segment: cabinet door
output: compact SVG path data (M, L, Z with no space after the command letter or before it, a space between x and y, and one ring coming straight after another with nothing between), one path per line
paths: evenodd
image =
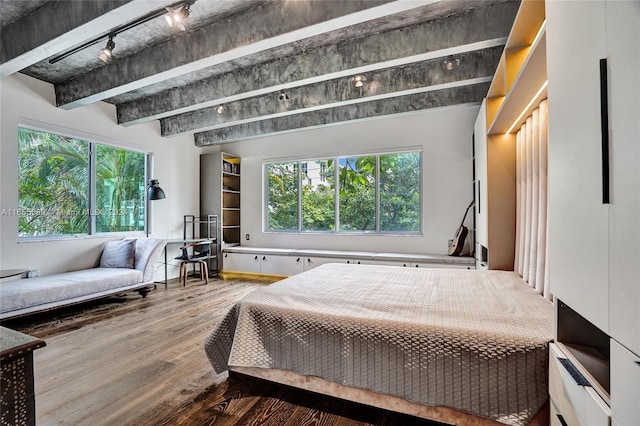
M230 271L250 273L260 273L260 256L254 254L238 253L224 253L223 267L226 272Z
M549 264L551 292L605 332L609 330L608 263L609 250L608 241L608 205L603 203L603 179L600 104L600 59L605 57L605 1L581 2L547 1L546 5L547 33L547 55L549 114Z
M640 227L638 223L638 215L640 211L640 28L640 3L621 1L617 2L606 2L607 36L607 54L609 69L609 120L611 131L611 175L610 234L610 336L640 355L640 262Z
M476 235L476 239L477 243L488 248L487 215L487 203L488 198L487 189L487 138L486 107L486 98L482 103L474 127L474 136L475 170L476 176L475 189ZM480 253L478 247L476 252Z
M352 263L354 262L350 259L337 258L317 257L304 257L304 271L309 270L326 263L347 263L347 259Z
M411 267L420 268L445 269L473 269L475 268L469 265L450 263L413 263Z
M303 271L304 267L303 258L295 256L261 255L260 273L266 274L288 276L294 275Z
M394 261L381 261L375 260L373 261L369 261L365 263L370 264L388 266L409 267L413 266L410 262Z
M611 376L611 409L613 420L620 425L631 425L640 423L640 358L629 351L614 340L611 340L611 368L610 372Z

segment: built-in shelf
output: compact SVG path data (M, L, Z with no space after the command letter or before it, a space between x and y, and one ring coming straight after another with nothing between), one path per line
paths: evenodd
M610 340L609 336L587 320L562 301L556 300L557 333L556 342L567 357L571 359L580 372L588 378L594 389L608 404L610 400Z
M540 89L546 83L546 32L544 2L536 1L523 1L514 22L513 27L498 65L487 95L487 112L488 134L495 134L506 133L512 128L518 128L540 101L546 98L546 88Z

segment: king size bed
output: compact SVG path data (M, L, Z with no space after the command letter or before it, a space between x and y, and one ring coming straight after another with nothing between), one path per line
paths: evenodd
M457 424L501 424L520 425L547 423L543 409L548 399L548 344L553 338L553 305L534 291L513 272L401 268L392 266L327 264L260 289L237 302L205 341L205 351L215 371L219 373L228 370L354 401L430 419Z

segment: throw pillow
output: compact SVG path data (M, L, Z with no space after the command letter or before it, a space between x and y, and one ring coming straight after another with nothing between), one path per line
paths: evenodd
M101 257L100 266L104 268L134 268L135 250L135 240L130 240L110 241L106 243Z

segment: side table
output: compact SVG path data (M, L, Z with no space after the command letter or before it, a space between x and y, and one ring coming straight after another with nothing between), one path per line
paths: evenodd
M28 335L0 326L0 424L5 425L35 425L35 398L33 364L33 351L46 345L44 341Z

